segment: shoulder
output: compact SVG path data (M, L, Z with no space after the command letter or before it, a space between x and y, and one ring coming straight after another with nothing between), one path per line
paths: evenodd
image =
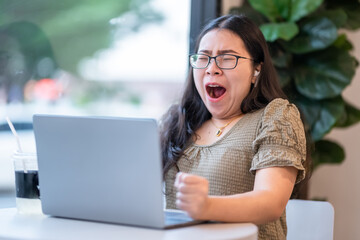
M300 114L297 107L293 104L288 101L288 100L280 98L277 98L273 100L264 108L263 115L264 120L283 118L292 119L292 118L299 119L300 119Z
M266 117L267 118L276 117L281 116L289 112L294 113L299 116L300 116L299 112L296 106L295 105L290 103L287 99L277 98L275 99L274 99L270 102L264 107L246 114L250 119L258 118L259 119Z
M262 114L257 130L257 140L254 142L259 142L266 143L274 144L275 143L283 145L290 145L293 147L301 147L300 151L303 152L305 151L305 145L306 141L303 122L302 122L299 111L295 105L290 103L288 100L277 98L270 102L265 108Z
M305 176L305 169L303 164L306 158L306 140L304 126L301 120L300 114L296 106L287 100L278 98L272 101L264 108L260 122L257 131L257 135L253 143L253 150L256 154L253 161L252 170L273 166L293 166L299 170L297 182L301 181Z
M300 114L297 107L293 104L291 104L288 100L280 98L276 98L266 105L265 107L250 113L246 114L247 124L256 124L258 131L267 126L268 125L273 125L274 122L278 123L285 122L283 123L290 122L295 122L302 123L301 121Z
M289 127L293 128L295 130L303 131L303 125L299 111L296 106L285 99L277 98L270 102L264 109L262 113L259 125L258 124L259 129L272 128L276 127L277 131L283 128L283 130Z

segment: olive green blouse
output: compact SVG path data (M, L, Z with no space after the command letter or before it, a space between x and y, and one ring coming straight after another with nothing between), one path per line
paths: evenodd
M291 104L286 100L278 98L269 103L266 107L255 112L246 114L220 139L214 143L209 145L201 145L193 144L186 149L183 155L172 169L165 175L166 199L166 208L175 209L176 193L174 186L175 175L179 171L198 175L206 178L209 182L209 195L230 195L253 191L256 170L264 168L279 166L293 166L299 170L296 181L296 184L305 178L305 170L303 164L306 157L306 142L304 130L298 110L295 105ZM285 210L281 217L277 220L259 226L259 239L286 239L287 228L286 225L286 216Z

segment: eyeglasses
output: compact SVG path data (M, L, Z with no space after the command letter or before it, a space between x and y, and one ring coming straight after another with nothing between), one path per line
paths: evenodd
M240 56L229 54L223 54L212 57L208 55L204 54L193 54L191 55L190 56L190 62L191 66L195 69L204 69L208 67L211 60L212 59L216 60L215 61L217 66L221 69L233 69L237 66L239 57L241 59L247 59L253 61L255 60L248 58Z

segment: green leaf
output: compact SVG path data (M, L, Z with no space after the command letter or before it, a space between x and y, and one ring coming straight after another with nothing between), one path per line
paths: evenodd
M229 14L239 15L243 14L247 16L249 18L256 23L257 26L259 26L267 22L268 22L267 18L259 12L252 7L250 5L247 1L244 1L243 5L240 6L242 7L234 7L230 9Z
M289 20L292 21L296 21L305 16L313 12L314 11L322 4L323 0L291 0L291 14Z
M360 28L360 2L357 0L340 0L342 1L336 0L326 0L326 5L327 9L340 9L344 10L347 16L347 20L345 24L342 26L348 29L355 30L359 28Z
M342 35L339 35L335 42L333 44L334 47L347 51L349 51L353 49L353 46L351 42L349 41L348 40L345 34L340 34Z
M312 138L315 142L321 139L333 128L335 124L342 115L344 110L344 103L341 96L335 98L323 100L312 100L308 98L299 96L295 101L296 105L297 105L304 115L306 123L310 126L310 130Z
M277 73L278 77L281 87L283 87L290 83L291 79L291 77L289 73L285 70L281 69L277 69Z
M278 11L282 17L282 18L286 20L286 21L289 20L291 5L289 4L291 4L290 0L273 0L278 10Z
M345 110L340 118L336 124L336 127L342 127L340 128L347 127L348 127L359 122L360 122L360 110L355 107L352 105L346 102L345 103Z
M274 42L267 42L267 43L274 66L278 68L287 68L289 67L289 63L291 63L292 59L292 54L288 52L281 48L281 45L276 41Z
M323 49L329 46L336 40L337 36L337 29L333 22L328 19L329 18L323 17L311 18L300 25L300 33L289 42L283 45L290 51L297 54L301 54Z
M355 30L360 28L360 5L358 2L357 6L355 6L352 8L345 8L345 12L346 12L348 18L346 23L345 23L344 27L351 30Z
M339 28L341 27L346 23L347 19L347 15L343 9L336 9L332 10L324 10L316 13L316 16L319 17L325 17L332 21L338 29Z
M292 60L289 59L291 59L291 55L284 53L280 53L278 54L282 54L277 56L272 56L272 61L275 67L283 68L287 68L288 67L288 63Z
M316 142L315 143L315 150L313 154L312 155L313 165L313 169L314 169L320 165L325 163L332 164L339 164L343 162L345 158L345 153L343 148L338 144L334 142L327 140L321 140Z
M261 25L260 28L267 42L272 42L280 38L281 39L287 40L287 41L293 38L299 31L299 30L296 24L291 22L287 23L270 23Z
M314 99L320 99L331 98L341 94L345 87L349 85L355 73L355 68L356 60L346 51L332 47L325 50L318 52L301 56L293 60L299 64L294 71L294 76L297 90L306 97Z
M266 41L271 42L272 42L280 38L288 41L289 40L293 38L297 33L298 35L299 30L298 26L294 23L268 23L260 26L260 29L264 35Z
M279 11L279 9L277 5L276 6L276 2L288 2L285 0L270 1L268 0L249 0L250 5L256 10L258 11L267 17L270 21L275 22L276 22L277 19L281 19L282 17Z

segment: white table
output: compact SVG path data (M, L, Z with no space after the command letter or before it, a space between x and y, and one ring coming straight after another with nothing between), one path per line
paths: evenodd
M109 240L116 239L145 239L150 240L155 239L170 240L177 240L205 239L209 240L218 239L236 239L257 240L257 229L256 225L250 223L208 224L201 224L188 227L166 230L159 230L144 228L102 223L49 217L44 215L30 215L18 214L16 208L7 208L5 209L0 209L0 239L19 239L24 240L29 239L40 240L44 239L49 240L56 240L88 239L86 240L105 239Z

